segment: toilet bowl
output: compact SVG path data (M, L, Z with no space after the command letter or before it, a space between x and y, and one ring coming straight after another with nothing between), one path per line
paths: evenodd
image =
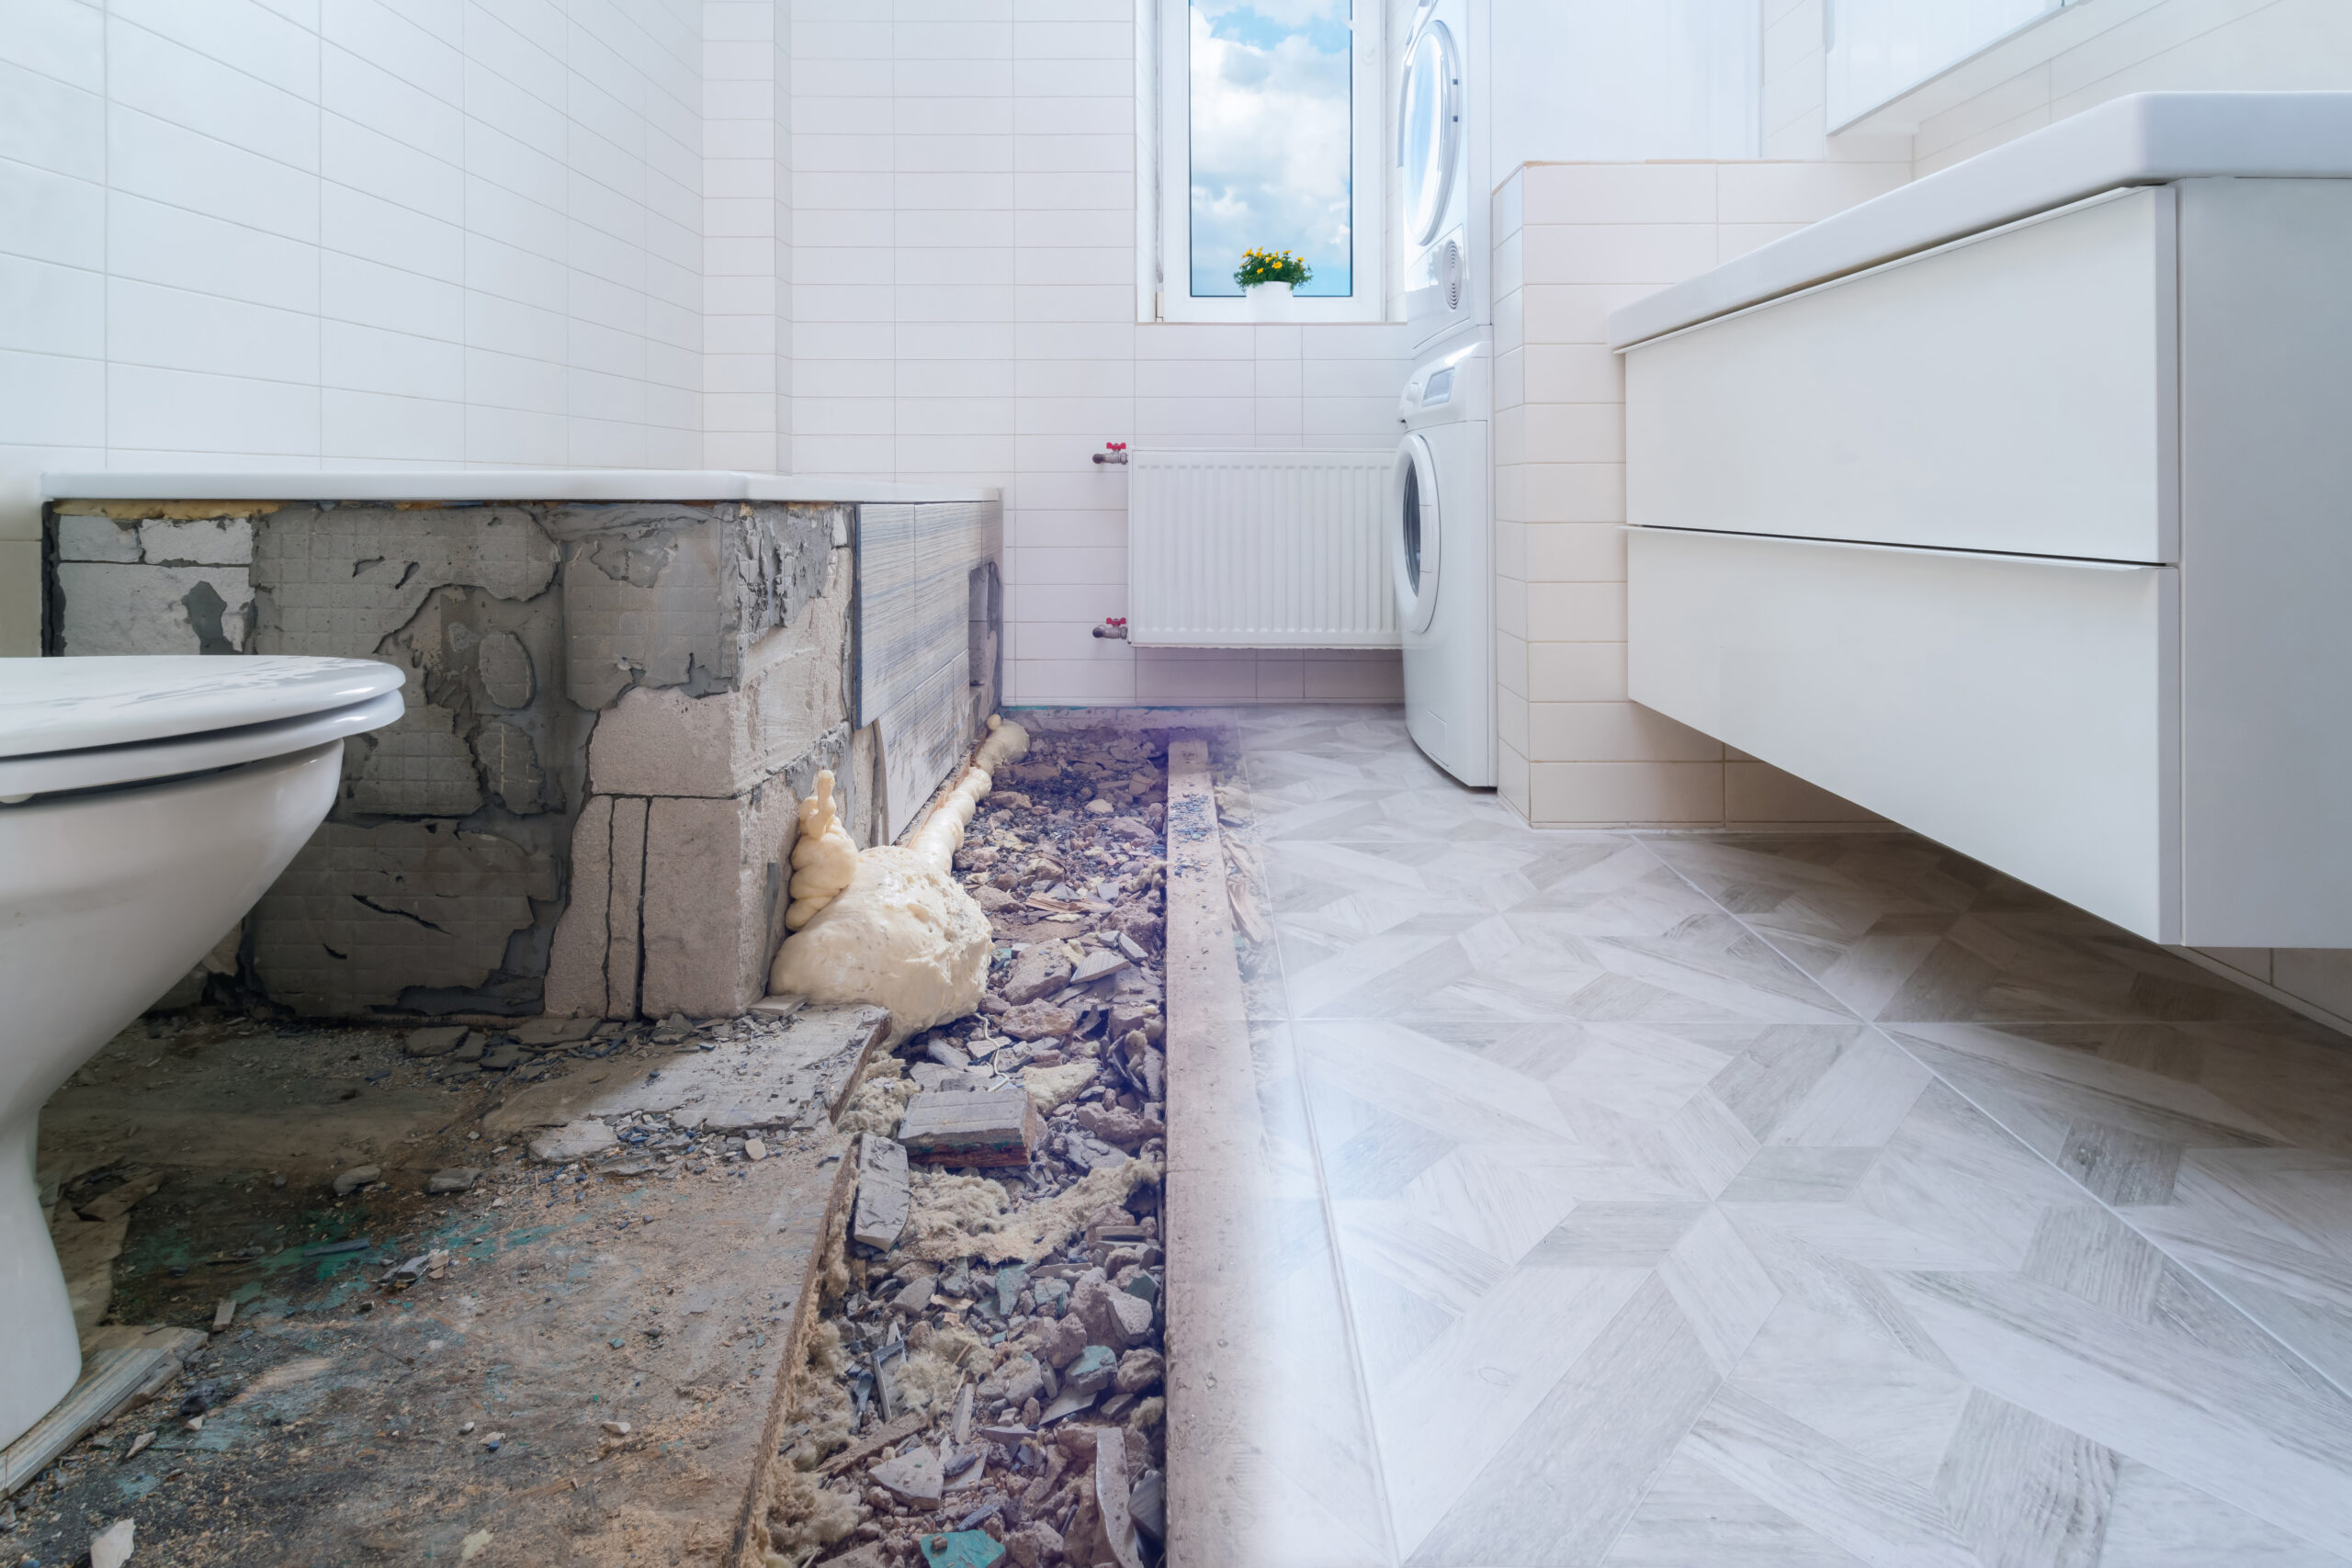
M0 1449L27 1431L71 1391L80 1372L79 1339L34 1177L39 1111L49 1097L113 1036L181 977L243 916L315 830L335 798L344 738L390 723L402 713L401 670L360 660L188 657L0 660Z

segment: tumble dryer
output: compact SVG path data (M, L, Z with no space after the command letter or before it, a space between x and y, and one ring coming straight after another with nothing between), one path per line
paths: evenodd
M1408 351L1416 355L1466 327L1493 321L1488 288L1491 249L1486 0L1426 0L1416 13L1404 51L1397 124L1402 206L1398 220Z
M1402 634L1408 731L1422 751L1464 784L1490 788L1496 782L1491 491L1491 341L1476 335L1445 348L1415 367L1399 401L1405 429L1394 467L1389 516L1392 565Z

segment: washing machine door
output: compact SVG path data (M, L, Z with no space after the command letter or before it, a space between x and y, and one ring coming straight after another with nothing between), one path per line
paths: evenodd
M1411 433L1402 443L1393 470L1391 518L1393 572L1401 627L1408 633L1426 633L1432 620L1437 600L1443 539L1436 465L1430 445L1422 435Z
M1426 245L1434 238L1444 217L1462 156L1462 89L1459 54L1450 28L1434 19L1421 29L1412 44L1406 67L1399 122L1399 163L1402 170L1406 232L1410 245Z

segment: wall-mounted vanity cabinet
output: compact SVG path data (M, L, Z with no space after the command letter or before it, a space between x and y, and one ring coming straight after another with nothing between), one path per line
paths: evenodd
M1612 325L1626 356L1631 694L1637 700L2151 939L2207 946L2352 947L2352 95L2197 95L2124 99L1885 197L1621 312Z

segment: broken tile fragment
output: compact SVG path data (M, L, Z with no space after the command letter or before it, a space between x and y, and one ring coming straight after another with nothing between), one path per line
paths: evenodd
M1123 953L1099 949L1091 953L1071 972L1070 984L1082 986L1105 977L1130 967L1130 960Z
M405 1053L412 1057L426 1058L445 1055L452 1052L464 1043L469 1032L465 1026L435 1026L412 1030L404 1041Z
M939 1456L927 1446L919 1444L906 1453L875 1466L870 1473L875 1483L911 1505L936 1506L944 1494L944 1478Z
M906 1149L895 1141L868 1133L860 1141L856 1200L851 1232L854 1241L886 1252L896 1245L907 1224L910 1208Z

